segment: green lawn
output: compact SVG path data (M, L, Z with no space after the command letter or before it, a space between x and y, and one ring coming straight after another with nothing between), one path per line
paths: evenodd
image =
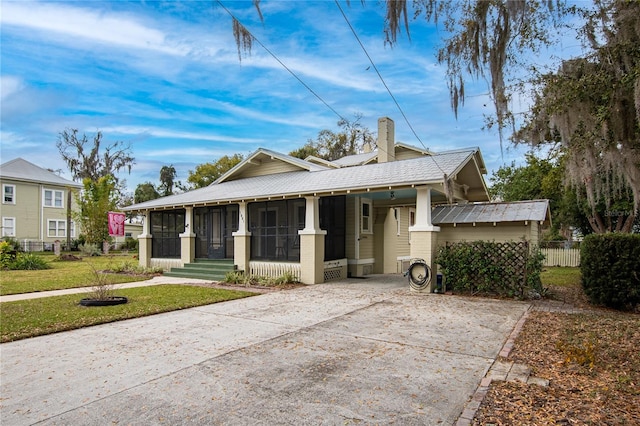
M79 305L79 301L87 295L78 294L2 303L0 311L0 342L6 342L94 325L209 304L255 295L255 293L182 285L158 285L160 286L142 287L116 290L115 295L128 297L130 301L126 304L106 307L86 307Z
M104 270L115 267L125 262L137 265L137 260L131 255L116 255L89 257L84 258L80 261L57 261L54 255L50 253L37 253L44 258L52 269L42 270L22 270L2 271L0 282L0 295L6 295L62 289L91 286L94 275L94 270L92 266L97 270ZM146 280L149 277L120 274L110 274L110 282L113 284Z
M545 267L541 275L541 281L544 286L558 286L563 287L580 286L581 279L580 268L574 267Z

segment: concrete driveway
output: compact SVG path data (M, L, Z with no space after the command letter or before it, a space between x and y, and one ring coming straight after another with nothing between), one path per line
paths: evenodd
M497 355L514 326L529 307L527 303L435 295L410 294L406 280L398 276L374 276L365 280L349 280L266 294L243 299L19 341L0 345L1 423L6 425L51 424L69 425L106 424L230 424L234 425L273 424L380 424L454 424Z

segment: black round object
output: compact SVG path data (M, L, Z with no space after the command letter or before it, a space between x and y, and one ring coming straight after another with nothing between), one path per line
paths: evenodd
M111 306L115 305L124 304L128 302L128 298L121 296L114 296L105 299L85 298L81 299L79 303L83 306Z

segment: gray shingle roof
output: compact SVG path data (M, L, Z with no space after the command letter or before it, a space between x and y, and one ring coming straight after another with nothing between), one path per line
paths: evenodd
M437 206L432 213L432 222L437 225L444 224L482 223L505 222L536 221L544 221L548 220L549 207L549 200L535 200L529 201L464 204L448 206Z
M344 193L348 190L362 190L396 186L417 185L442 182L444 174L451 174L468 161L478 150L472 150L449 152L407 160L317 171L300 171L267 175L216 183L207 187L130 206L123 210L141 210L176 206L183 206L217 202L234 202L259 198L288 196L292 197L331 192Z
M20 181L25 181L49 184L53 184L61 186L82 187L79 183L74 182L61 177L56 174L27 161L21 158L16 158L0 165L0 178L12 179Z

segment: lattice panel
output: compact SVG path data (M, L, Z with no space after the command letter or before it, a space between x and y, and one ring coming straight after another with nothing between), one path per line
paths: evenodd
M324 281L326 282L328 281L342 279L342 268L339 268L335 269L328 269L324 270Z

